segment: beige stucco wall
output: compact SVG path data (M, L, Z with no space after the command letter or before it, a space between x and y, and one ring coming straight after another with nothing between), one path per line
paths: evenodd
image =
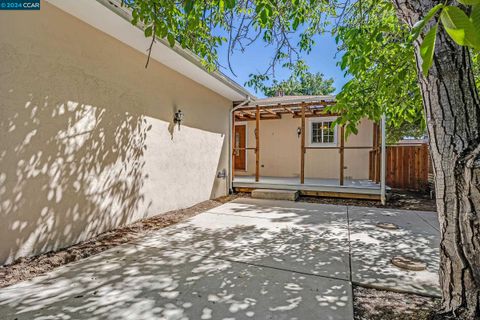
M154 61L145 69L146 56L50 5L43 1L41 10L28 12L0 11L0 264L8 263L17 258L57 249L89 238L101 232L146 217L191 205L226 193L226 180L216 178L216 172L228 167L227 138L230 101ZM171 123L176 107L185 113L185 121L180 131Z
M276 120L260 120L260 175L278 177L300 177L300 154L301 140L297 134L297 128L301 126L301 119L287 115L283 115L282 119ZM305 178L328 178L339 179L339 153L337 148L329 150L307 150L305 161ZM344 174L347 179L368 179L368 149L361 150L345 150L345 169ZM345 146L372 146L373 121L363 120L359 126L357 135L350 135L346 141ZM235 171L235 175L255 175L255 153L250 149L247 153L247 171ZM247 124L247 147L255 147L255 121L237 122L237 125ZM310 141L309 122L316 118L306 118L306 142ZM340 130L337 130L337 141L340 141Z

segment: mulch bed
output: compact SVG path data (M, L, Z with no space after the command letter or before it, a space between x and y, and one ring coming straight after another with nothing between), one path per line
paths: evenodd
M53 270L58 267L99 253L116 246L134 241L153 231L166 227L184 220L233 200L244 195L238 194L236 195L228 196L202 202L189 208L172 211L135 222L135 223L103 233L87 241L56 251L49 252L33 257L21 258L8 265L0 266L0 288L12 285L18 282L30 279Z
M392 319L399 320L425 320L440 319L434 313L439 309L440 303L440 299L411 294L399 293L360 287L356 286L354 289L354 316L355 320L388 320Z
M395 191L391 195L386 205L384 206L378 201L354 199L328 198L312 197L302 196L298 201L326 204L347 205L352 206L373 207L386 208L410 210L427 211L436 211L435 199L431 199L429 194L419 192Z

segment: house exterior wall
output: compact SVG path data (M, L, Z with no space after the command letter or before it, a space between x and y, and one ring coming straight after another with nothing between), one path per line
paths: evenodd
M216 178L216 172L228 167L228 121L232 102L153 60L145 70L146 56L45 2L40 11L0 11L0 264L10 263L18 257L34 255L80 242L107 230L171 210L187 207L208 199L226 194L227 180ZM174 113L179 107L185 115L180 131L172 122Z
M287 115L283 115L282 119L276 120L260 120L260 175L278 177L300 177L300 157L301 139L297 134L297 128L301 126L301 119ZM305 178L326 178L339 179L339 149L329 150L307 150L305 160ZM345 154L345 167L344 174L346 179L368 179L369 149L351 150L346 149ZM373 122L369 120L363 120L359 125L357 135L350 135L346 141L344 146L371 146L373 139ZM255 175L255 153L250 149L247 153L247 171L236 170L234 175ZM236 122L236 124L247 123L247 137L248 147L255 147L255 121ZM306 146L310 140L309 122L319 118L306 118ZM340 141L340 130L337 130L337 141Z

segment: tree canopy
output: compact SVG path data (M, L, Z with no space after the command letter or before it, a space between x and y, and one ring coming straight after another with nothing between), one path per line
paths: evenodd
M396 132L408 131L409 135L420 135L425 129L420 92L417 83L412 33L409 28L399 21L390 0L368 0L355 2L336 0L327 2L322 0L284 0L280 1L264 0L214 0L200 1L188 0L180 1L158 0L129 0L122 3L132 9L133 23L144 27L145 36L151 37L153 46L156 38L166 39L171 46L178 45L191 50L198 55L210 71L218 67L218 48L223 44L227 44L229 58L235 51L242 51L253 42L262 41L267 45L274 47L275 54L267 67L258 74L251 75L251 80L247 83L270 95L279 89L284 89L287 94L314 94L331 92L329 82L318 75L311 75L301 57L301 53L309 53L315 44L313 39L316 34L331 32L336 36L339 51L343 56L339 67L352 77L337 96L338 103L333 109L343 115L338 121L346 125L346 134L355 133L358 122L364 117L378 121L382 113L386 113L389 126ZM278 66L292 69L292 75L289 79L268 84ZM430 18L426 17L425 21L418 24L415 33L421 32ZM478 75L480 59L474 54L475 68ZM474 4L480 0L461 0L467 4ZM432 10L433 14L443 8L437 6ZM455 35L455 23L451 22L450 25ZM480 5L473 11L478 16ZM299 88L299 83L305 87Z
M298 0L290 1L254 0L207 0L203 1L187 0L180 1L162 0L123 0L123 5L128 6L132 11L132 23L143 26L147 37L152 37L152 46L156 38L166 39L171 46L177 44L184 48L188 48L200 57L207 68L212 70L218 66L218 48L223 44L227 44L229 57L235 50L242 51L253 42L260 40L275 48L275 53L264 74L273 74L277 65L292 66L299 58L301 52L309 52L314 44L313 36L323 31L329 23L328 17L335 14L335 7L322 0Z
M312 73L308 71L299 75L294 73L286 80L281 81L273 80L272 84L267 85L262 82L256 84L256 89L262 91L264 95L269 97L277 95L280 93L284 95L327 95L332 94L335 90L333 78L325 79L323 74L319 72L317 73Z
M414 51L411 42L405 41L409 36L410 32L407 27L400 23L391 2L387 0L367 0L359 2L355 2L344 15L342 23L335 29L337 43L340 51L345 52L339 64L342 70L352 78L342 89L337 98L338 103L331 108L344 116L339 120L346 125L346 133L357 132L356 126L362 118L367 117L373 120L378 120L382 113L386 113L389 131L389 142L395 142L403 136L421 136L425 134L425 123L422 110L422 101L416 75Z

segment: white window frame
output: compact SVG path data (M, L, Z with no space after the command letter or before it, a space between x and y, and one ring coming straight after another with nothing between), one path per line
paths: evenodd
M336 120L338 118L333 116L334 117L326 117L308 118L308 132L307 137L308 141L307 142L308 146L329 147L337 147L338 145L338 125L335 125L334 130L334 142L332 143L314 142L312 142L313 136L312 132L313 130L313 123L332 122Z

